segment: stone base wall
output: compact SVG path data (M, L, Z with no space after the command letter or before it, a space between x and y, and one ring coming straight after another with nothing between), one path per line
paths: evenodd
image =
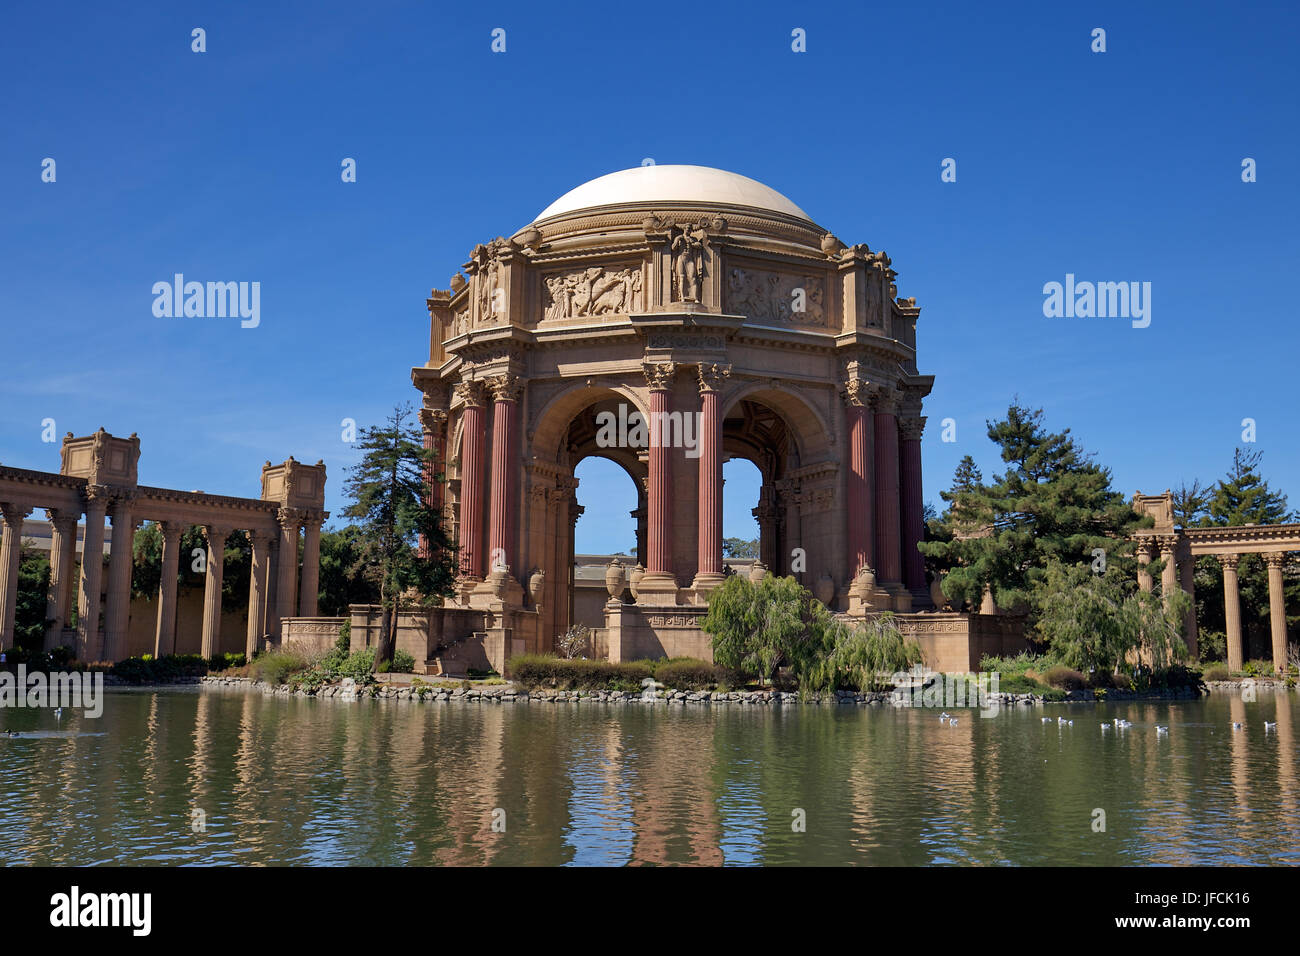
M636 605L605 606L605 641L607 659L614 662L643 659L690 657L713 662L711 639L698 625L708 609L701 607Z
M1012 656L1029 648L1024 636L1023 619L1015 616L948 612L923 612L897 615L898 624L904 635L916 639L922 650L925 665L933 670L948 673L959 673L978 670L983 655Z
M296 617L281 619L281 646L293 645L310 654L326 653L332 649L339 638L340 630L347 619L342 617Z

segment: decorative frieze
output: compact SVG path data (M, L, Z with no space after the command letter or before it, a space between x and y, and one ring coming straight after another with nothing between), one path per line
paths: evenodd
M544 298L543 317L548 320L558 320L614 314L626 314L644 311L643 282L642 269L638 264L619 269L613 269L594 266L573 272L552 274L543 278Z
M827 324L826 301L826 283L823 277L808 275L799 276L765 270L757 270L733 266L728 269L724 312L744 315L754 323L772 325L799 325L823 328Z

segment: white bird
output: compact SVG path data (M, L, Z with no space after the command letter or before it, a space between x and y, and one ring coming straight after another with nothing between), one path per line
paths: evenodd
M1157 734L1168 734L1168 726L1161 726L1157 725L1156 728Z
M1272 722L1265 721L1264 725L1266 732L1271 730L1275 730L1277 725L1276 721Z
M62 707L57 707L54 713L56 718L56 721L61 719L62 711Z
M1103 723L1100 726L1101 731L1104 733L1111 729L1111 725Z
M1232 722L1232 728L1234 731L1243 729L1243 724L1240 722Z
M1053 720L1049 717L1043 717L1041 722L1045 724L1053 722L1051 721Z
M957 718L954 717L949 720L949 725L951 726L955 726L957 722Z
M1068 726L1073 726L1074 721L1071 719L1066 722Z
M939 719L944 720L950 718L951 714L950 716L947 712L942 712Z

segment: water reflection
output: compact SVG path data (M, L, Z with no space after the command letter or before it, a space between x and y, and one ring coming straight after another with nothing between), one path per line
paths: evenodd
M1096 708L1024 708L985 719L965 709L954 726L932 711L822 706L773 708L319 701L261 697L232 690L109 693L102 719L24 710L0 712L5 728L22 734L0 740L0 847L11 862L40 864L165 863L486 865L1059 864L1300 863L1295 695L1121 704ZM1131 729L1100 731L1116 716L1132 721ZM1043 714L1067 714L1074 725L1042 722ZM1097 810L1105 811L1105 832L1093 827Z

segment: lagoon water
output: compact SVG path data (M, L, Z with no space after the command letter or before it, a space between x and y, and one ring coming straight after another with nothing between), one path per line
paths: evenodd
M0 852L9 865L170 864L693 864L984 865L1300 864L1300 708L1295 694L1260 693L1256 702L1220 694L1197 701L1019 707L986 719L963 709L956 727L940 721L935 710L879 707L425 702L289 699L231 690L189 688L108 692L102 718L28 710L0 712L1 728L22 734L0 738ZM1133 721L1127 731L1099 731L1116 716ZM1075 721L1071 727L1041 721L1059 714Z

